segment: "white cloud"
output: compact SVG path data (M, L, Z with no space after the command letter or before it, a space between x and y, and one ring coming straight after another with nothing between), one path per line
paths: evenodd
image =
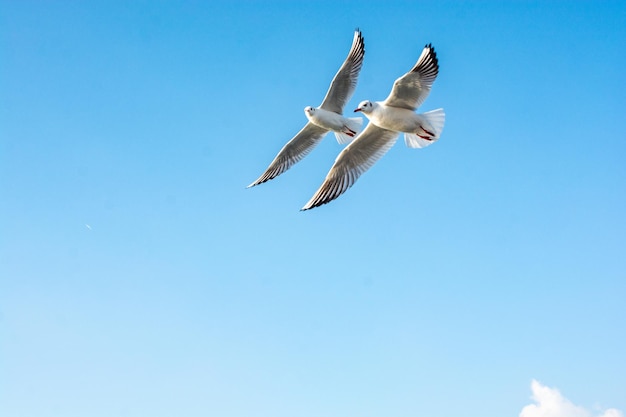
M598 417L624 417L624 414L620 411L616 409L612 408L610 409L608 409L601 415Z
M562 396L558 389L545 386L534 379L531 384L532 395L531 397L535 402L535 404L531 404L524 407L518 417L596 417L591 412L584 408L575 405L566 398ZM624 417L624 414L619 410L611 408L606 410L597 417Z

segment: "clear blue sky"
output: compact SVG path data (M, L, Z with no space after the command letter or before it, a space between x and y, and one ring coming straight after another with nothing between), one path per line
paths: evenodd
M342 417L347 416L516 417L530 401L532 379L559 389L573 402L591 410L626 409L626 203L626 2L313 1L309 2L1 1L0 9L0 415L8 417L89 416ZM319 105L333 76L346 55L356 27L364 31L366 53L360 81L348 110L364 99L384 100L396 78L412 67L425 43L434 43L441 70L422 111L445 107L447 118L441 141L423 150L407 149L401 141L336 202L307 212L298 211L318 188L341 148L330 134L314 152L278 179L247 190L287 140L305 124L304 106Z

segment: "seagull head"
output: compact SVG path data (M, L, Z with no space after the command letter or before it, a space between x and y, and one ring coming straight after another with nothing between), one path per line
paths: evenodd
M363 101L362 101L354 111L354 112L358 112L369 113L373 111L374 105L371 101L367 100Z
M307 106L306 108L305 106L304 112L308 115L312 115L314 114L316 109L315 108L311 106Z

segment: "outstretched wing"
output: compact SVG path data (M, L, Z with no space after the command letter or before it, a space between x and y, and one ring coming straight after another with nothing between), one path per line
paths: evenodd
M427 44L424 48L418 60L413 68L407 73L395 81L391 93L386 99L384 103L390 106L414 110L422 104L430 92L431 87L437 76L439 68L437 56L431 44Z
M359 75L362 65L365 51L364 42L361 32L357 29L355 32L351 49L345 61L333 79L326 95L320 107L326 110L341 114L343 113L343 108L352 96L356 87Z
M250 184L247 188L252 187L270 180L278 176L283 173L296 163L305 157L321 140L328 131L325 129L308 122L301 131L294 136L281 150L274 159L267 169L257 180Z
M327 203L337 198L351 187L361 175L374 165L396 142L399 133L381 128L369 123L363 132L339 154L321 186L310 200L301 210L307 210Z

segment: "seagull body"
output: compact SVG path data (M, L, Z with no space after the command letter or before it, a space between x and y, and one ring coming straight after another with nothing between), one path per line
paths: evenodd
M302 210L307 210L327 203L337 198L351 187L362 174L370 168L395 144L400 132L404 132L405 142L408 147L421 148L428 146L439 139L445 122L445 114L442 108L420 114L415 114L415 109L424 102L438 73L438 60L431 44L425 46L414 67L407 73L395 81L391 92L385 101L380 102L362 101L354 112L363 112L370 122L366 128L339 154L321 186Z
M364 40L360 31L356 30L354 34L353 43L346 59L334 77L324 99L319 107L307 106L304 110L306 116L309 121L279 152L266 170L257 180L250 184L248 188L268 181L283 173L306 156L321 140L329 131L333 131L340 144L348 143L357 136L361 128L362 118L348 118L343 116L343 108L352 96L354 92L362 65L365 51Z
M326 110L322 108L314 108L309 106L305 108L305 114L310 123L327 130L332 130L335 134L337 141L341 144L346 144L351 142L361 129L363 120L359 117L355 118L347 118L335 112Z
M425 139L437 136L433 133L436 129L433 125L433 121L423 114L418 114L410 110L401 108L395 108L377 102L373 104L373 110L367 116L371 123L382 128L398 132L409 132L423 135Z

